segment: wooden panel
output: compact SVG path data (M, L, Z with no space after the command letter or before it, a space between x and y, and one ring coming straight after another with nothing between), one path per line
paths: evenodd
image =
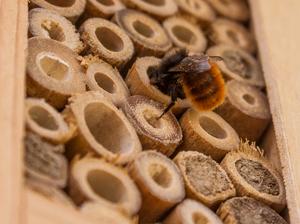
M0 156L1 160L0 165L0 223L11 224L23 223L22 204L22 146L23 120L24 79L25 57L25 50L27 43L26 37L27 31L26 19L27 15L27 1L21 0L0 0L0 80L0 128L1 132L0 139Z
M280 158L283 168L283 174L287 191L287 196L289 212L291 223L297 224L300 223L300 115L300 41L300 31L299 27L300 15L300 0L250 0L250 4L252 9L254 27L260 51L260 55L264 71L275 129L278 146L280 153Z

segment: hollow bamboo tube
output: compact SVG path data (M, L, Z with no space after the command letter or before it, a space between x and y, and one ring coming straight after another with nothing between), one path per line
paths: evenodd
M77 127L77 133L73 139L67 144L67 157L70 159L77 154L84 155L88 153L93 153L111 162L118 164L124 164L132 160L141 149L141 145L137 135L134 129L124 114L115 107L111 102L98 92L88 92L81 95L75 96L70 100L70 104L64 112L67 122Z
M183 134L183 143L178 147L178 151L198 151L210 156L214 159L218 161L222 159L227 153L234 149L238 148L239 144L239 138L237 134L233 128L221 117L215 113L211 111L205 112L200 112L190 109L181 117L180 123L182 128Z
M126 82L130 91L132 95L141 95L146 96L154 100L162 103L168 105L171 101L171 97L163 93L155 86L151 85L148 72L150 67L159 65L161 60L157 58L153 57L143 57L137 59L128 73L126 78ZM189 102L185 99L178 99L175 104L172 108L172 112L177 115L181 114L183 112L190 106Z
M132 96L127 99L126 103L122 107L125 114L137 132L142 145L144 150L151 149L155 149L169 157L174 151L177 146L181 143L182 137L182 133L181 128L175 117L172 113L168 113L158 120L157 120L159 116L163 113L164 109L163 105L144 96Z
M54 11L40 8L36 8L29 11L29 32L31 36L37 36L41 37L48 38L58 41L70 48L75 52L80 53L84 48L83 44L80 40L80 36L75 27L71 22L64 17Z
M205 26L212 22L216 19L216 14L215 12L209 4L204 0L188 0L190 1L184 0L175 0L178 5L179 9L180 15L186 18L202 25Z
M25 143L26 152L25 155L25 166L26 174L31 178L45 183L49 185L58 187L63 188L66 186L67 176L67 162L63 155L56 153L64 150L62 145L55 146L45 142L38 136L30 132L26 134Z
M80 212L85 215L87 219L96 221L97 222L103 224L134 224L134 221L119 211L114 209L110 209L110 208L101 204L92 202L85 202L80 208Z
M165 156L160 153L153 151L144 151L138 155L134 161L128 167L130 175L136 183L142 195L142 206L139 215L139 219L140 223L152 223L159 220L163 214L183 199L185 195L183 181L179 171L175 164Z
M207 0L210 4L216 11L219 15L226 17L230 19L242 22L244 22L248 20L250 16L250 12L248 6L247 8L246 2L239 0L232 0L228 1L220 0Z
M111 100L116 106L119 106L126 101L126 98L129 97L129 91L126 84L120 74L118 70L114 68L109 64L103 61L91 63L88 67L86 71L86 77L85 75L87 85L89 90L101 92L104 96Z
M174 0L123 0L124 4L129 8L133 8L151 15L155 18L159 20L162 20L168 17L173 15L177 12L178 8L177 5Z
M260 224L266 223L287 224L287 222L277 213L272 209L266 205L252 198L248 197L236 197L228 200L219 207L217 213L222 220L224 224L229 224L238 223L242 224L251 223L255 223Z
M25 115L26 125L28 129L43 138L53 143L59 144L60 143L64 143L69 140L72 136L75 129L74 127L69 127L63 118L61 114L56 111L53 107L48 104L42 99L28 98L25 102Z
M227 173L234 185L236 189L238 196L247 196L251 197L268 205L278 212L282 211L286 204L285 190L282 178L275 168L274 169L270 162L269 162L263 157L261 152L252 143L251 145L247 142L242 142L239 149L233 151L227 154L223 160L222 159L221 165Z
M217 62L217 63L225 79L229 80L233 79L244 83L256 86L261 88L265 86L263 75L260 67L256 59L247 52L237 47L229 45L220 44L212 47L207 50L207 54L211 56L221 56L224 60Z
M87 0L86 8L84 14L84 18L89 18L98 17L102 18L109 19L118 11L124 9L125 7L121 0Z
M206 48L207 44L207 40L200 27L194 24L183 18L174 16L167 19L163 22L163 26L167 33L169 37L177 47L184 48L193 53L198 53L203 52Z
M177 206L163 221L162 224L222 224L222 222L216 214L204 205L201 203L194 200L188 199L186 199L178 205Z
M83 23L80 28L81 38L87 47L86 52L92 53L98 56L102 59L114 66L119 67L123 66L130 60L134 53L134 48L133 44L131 40L127 35L120 27L113 23L104 19L98 18L90 18Z
M207 206L212 209L216 209L219 204L229 198L235 196L236 191L231 181L223 168L219 164L209 157L201 153L194 151L186 151L184 152L180 152L174 159L174 161L180 170L184 180L186 193L188 198L192 198L201 202Z
M215 111L234 128L241 138L244 138L253 141L259 140L265 129L269 123L271 118L267 97L258 89L252 86L236 81L232 80L227 83L227 87L228 91L227 97L224 103L219 107Z
M37 37L29 38L28 47L27 68L26 70L27 74L26 81L27 93L29 97L45 98L46 101L57 109L62 109L67 102L67 100L72 94L81 93L85 91L85 85L81 68L79 63L76 58L78 56L71 49L60 43L51 39Z
M135 184L124 170L100 159L87 157L80 159L77 156L71 163L69 184L68 189L70 195L76 204L80 205L85 202L92 202L97 203L111 209L115 209L125 213L130 216L135 214L139 211L141 203L140 194Z
M83 12L85 8L86 2L86 0L30 0L29 8L34 8L38 7L47 9L55 11L68 19L72 22L75 23L79 17Z
M133 10L125 9L120 11L115 14L114 20L127 34L132 40L135 46L135 49L138 56L154 56L161 57L171 48L172 44L170 40L165 31L158 22L149 16L143 13Z
M208 36L211 43L211 44L216 45L220 44L231 45L238 47L250 53L254 53L256 49L254 38L252 35L245 27L238 23L227 19L223 19L222 18L215 20L209 27L208 32Z

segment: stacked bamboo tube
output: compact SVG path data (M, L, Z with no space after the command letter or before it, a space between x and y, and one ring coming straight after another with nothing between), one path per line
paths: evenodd
M260 149L246 140L259 141L270 120L269 106L264 91L264 81L258 61L255 57L256 49L255 41L247 26L250 11L244 1L198 0L68 0L31 0L29 16L29 44L26 85L27 92L26 113L25 163L28 187L43 194L50 200L73 207L80 207L79 211L88 218L107 223L152 223L156 222L186 224L213 223L245 223L249 217L254 218L256 223L262 223L269 218L280 223L286 223L278 214L286 205L283 183L280 175L267 160ZM205 53L212 56L221 56L223 60L217 62L226 82L227 96L224 103L213 111L199 111L191 106L188 98L178 98L171 112L158 119L172 98L150 82L150 69L159 65L163 56L175 47L186 48L190 55ZM251 206L256 208L248 211Z

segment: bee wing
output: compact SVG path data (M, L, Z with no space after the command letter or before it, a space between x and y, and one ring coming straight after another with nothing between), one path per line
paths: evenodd
M192 56L186 57L182 60L175 66L170 69L169 68L169 72L174 72L193 73L201 73L210 70L211 66L209 63L209 56L205 55L194 55Z

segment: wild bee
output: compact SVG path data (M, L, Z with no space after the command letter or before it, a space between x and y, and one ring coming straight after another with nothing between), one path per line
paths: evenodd
M210 56L202 54L194 55L189 56L187 51L184 49L174 49L166 54L158 66L149 68L149 75L151 84L156 86L163 92L171 97L171 101L160 117L161 117L173 107L178 97L181 98L186 98L191 102L192 106L201 111L212 110L224 102L225 94L225 84L221 73L216 62L223 59L218 56Z

